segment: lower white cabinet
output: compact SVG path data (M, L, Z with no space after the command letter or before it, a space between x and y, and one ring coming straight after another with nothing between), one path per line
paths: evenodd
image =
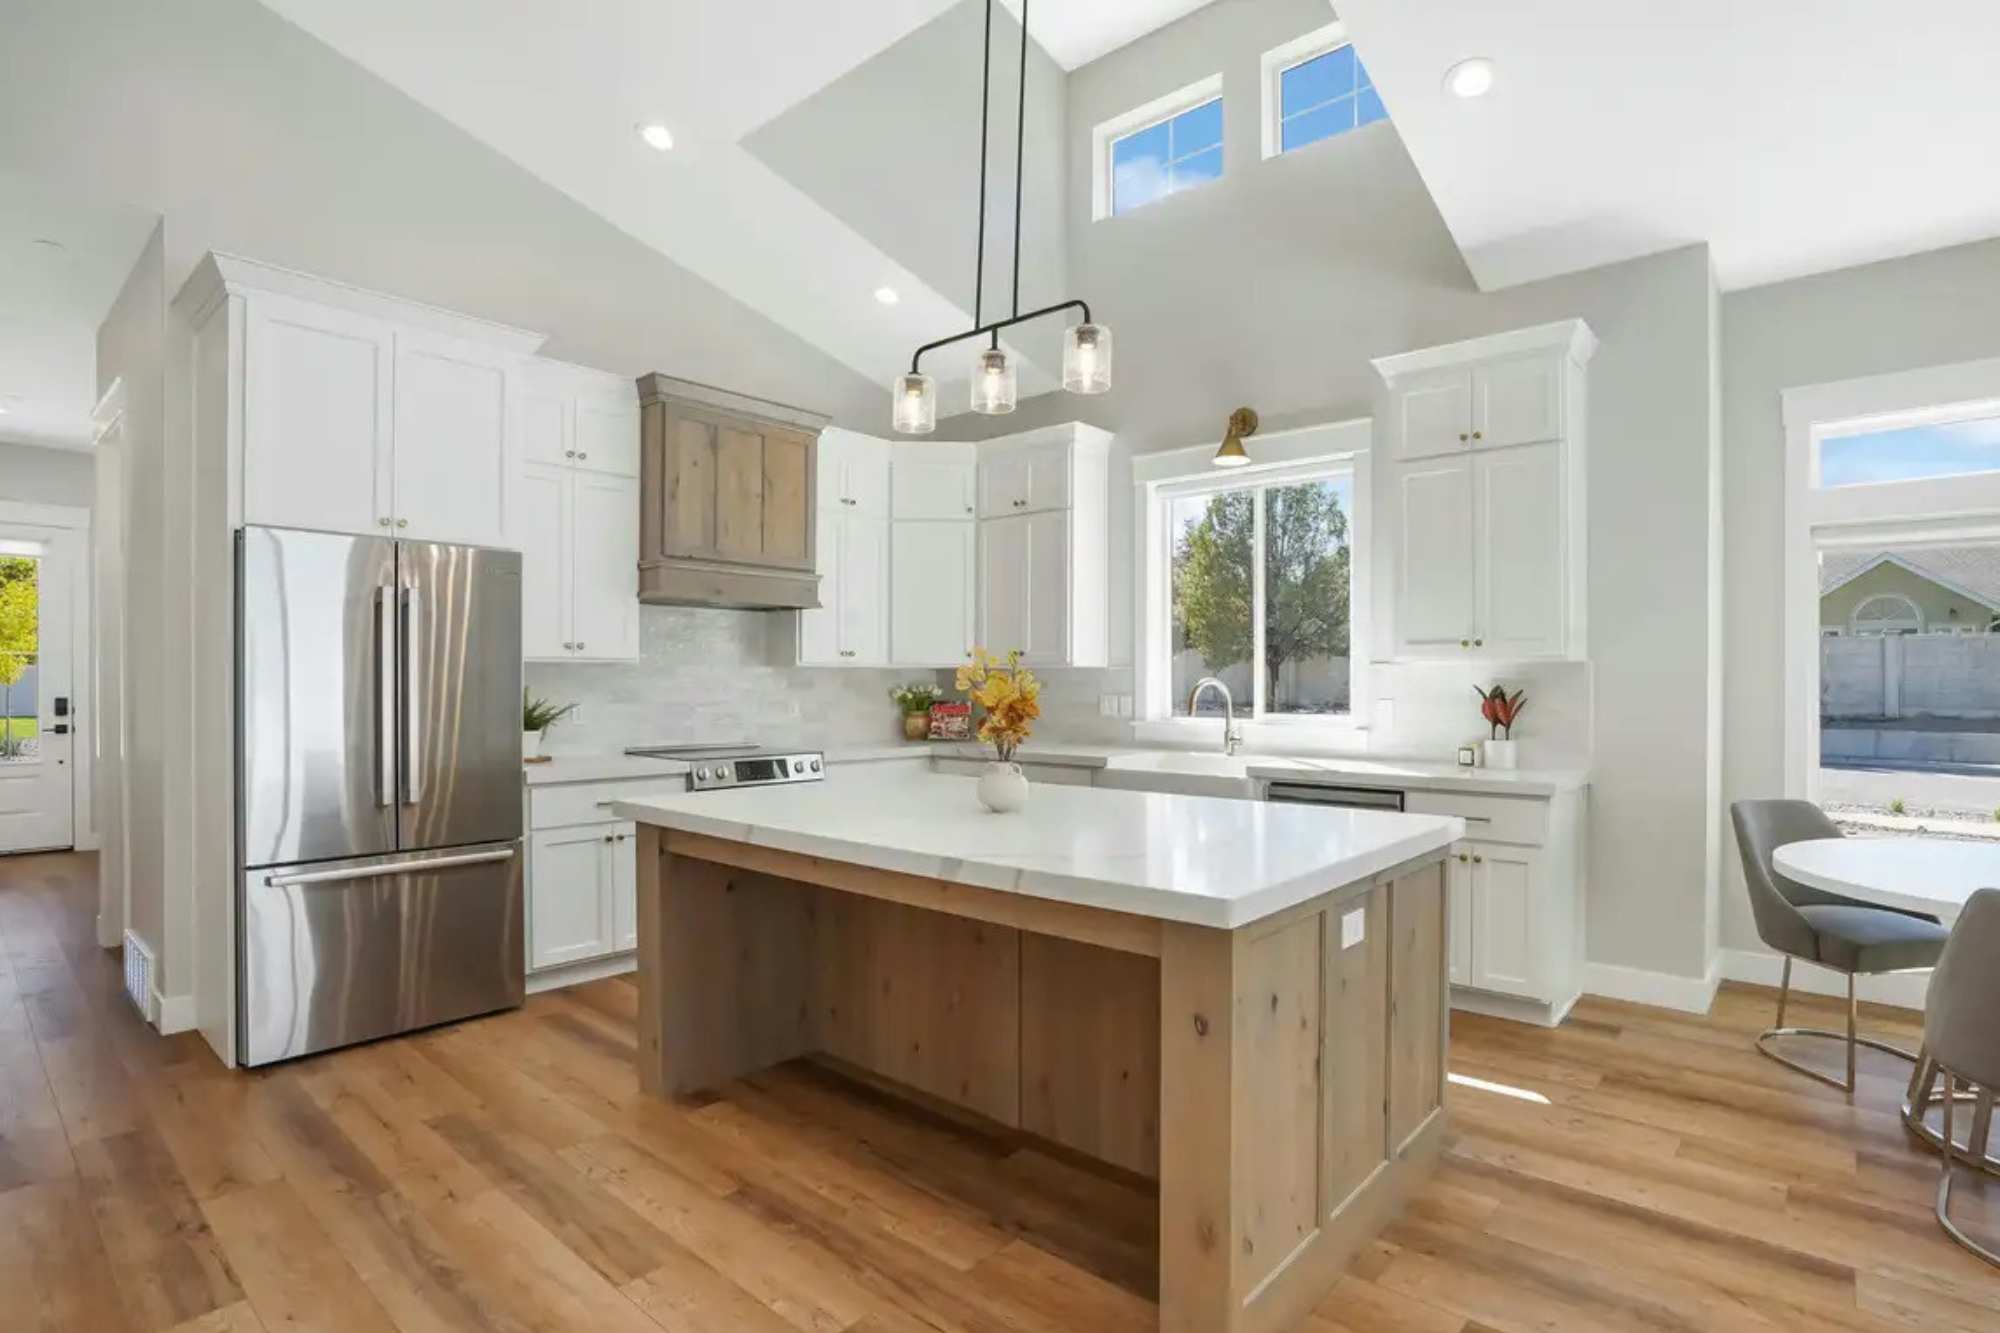
M1462 888L1463 917L1454 919L1451 945L1454 983L1535 1000L1550 1000L1548 971L1540 962L1539 906L1548 893L1540 852L1493 843L1464 842L1454 851L1453 884Z
M531 833L531 886L528 917L528 968L531 972L578 963L636 947L634 850L635 826L627 821L543 829Z

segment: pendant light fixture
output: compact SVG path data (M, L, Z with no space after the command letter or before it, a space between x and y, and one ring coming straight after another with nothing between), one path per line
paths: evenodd
M1232 412L1227 421L1225 438L1212 460L1212 466L1228 468L1246 466L1252 461L1244 447L1243 440L1257 431L1259 424L1258 414L1250 407L1241 407Z
M988 336L990 345L978 354L971 378L971 409L990 416L1014 411L1017 404L1017 371L1012 358L1000 345L1000 330L1071 309L1080 311L1081 322L1066 329L1063 347L1063 388L1082 394L1102 394L1111 388L1111 330L1092 321L1088 303L1076 298L1022 314L1020 310L1020 271L1025 139L1025 87L1028 62L1028 0L1022 0L1020 85L1018 93L1012 306L1009 318L982 323L985 238L988 169L992 0L985 0L986 26L982 49L982 89L980 167L973 329L919 346L912 357L909 373L897 377L892 387L892 422L897 433L920 434L936 429L936 383L920 370L923 354L962 341Z

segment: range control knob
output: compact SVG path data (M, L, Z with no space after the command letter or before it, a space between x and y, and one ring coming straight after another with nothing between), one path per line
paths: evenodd
M714 774L717 780L722 781L729 781L732 775L731 768L727 765L718 765L714 770Z
M810 764L811 770L816 773L820 772L822 767L821 760L814 758Z
M792 771L796 774L802 774L805 770L805 761L801 759L795 759L792 764Z
M705 767L698 767L695 772L696 781L705 781L710 777L709 770Z

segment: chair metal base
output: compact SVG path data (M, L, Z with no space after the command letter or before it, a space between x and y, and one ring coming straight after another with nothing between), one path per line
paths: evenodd
M1990 1265L2000 1268L2000 1254L1976 1242L1953 1221L1949 1214L1950 1197L1954 1181L1954 1163L1962 1155L1953 1138L1953 1104L1960 1099L1955 1092L1956 1079L1949 1070L1943 1070L1943 1091L1942 1166L1935 1207L1936 1217L1941 1227L1954 1242ZM1975 1143L1984 1147L1989 1142L1994 1096L1990 1090L1978 1089L1974 1097L1975 1106L1972 1129L1968 1137L1968 1152ZM1987 1171L1993 1170L1993 1158L1987 1154L1981 1163ZM1927 1061L1931 1066L1931 1077L1935 1079L1940 1069L1933 1061Z
M1858 1006L1855 975L1847 974L1848 1025L1845 1033L1815 1028L1787 1027L1784 1022L1789 996L1792 959L1786 956L1783 967L1776 1026L1761 1032L1755 1040L1756 1049L1769 1059L1850 1095L1856 1090L1857 1048L1864 1046L1907 1061L1917 1061L1916 1053L1892 1044L1857 1034ZM1843 1080L1771 1049L1766 1043L1779 1037L1806 1037L1844 1042L1846 1049L1846 1076Z
M1982 1091L1971 1091L1955 1081L1926 1051L1920 1050L1908 1093L1900 1111L1907 1131L1942 1154L1946 1133L1927 1122L1928 1108L1944 1104L1947 1127L1951 1120L1951 1103L1972 1103L1973 1110L1967 1135L1963 1142L1954 1142L1953 1157L1992 1176L2000 1176L2000 1156L1995 1155L1991 1132L1993 1116L1993 1094ZM1941 1079L1947 1091L1938 1089ZM1956 1086L1956 1094L1947 1095Z

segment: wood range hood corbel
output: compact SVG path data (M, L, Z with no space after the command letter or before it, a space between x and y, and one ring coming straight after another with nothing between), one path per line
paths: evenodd
M642 447L639 598L646 604L777 610L819 607L815 506L818 436L830 420L822 414L656 373L637 380L642 412Z

